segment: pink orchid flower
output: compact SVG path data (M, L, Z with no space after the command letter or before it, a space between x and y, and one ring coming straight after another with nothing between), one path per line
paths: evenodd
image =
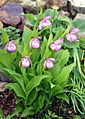
M36 49L40 47L40 40L38 38L34 38L30 40L30 47L31 49L34 48Z
M20 64L21 66L25 68L29 68L32 64L32 62L29 58L28 56L25 56L21 59Z
M44 69L50 69L54 67L53 61L54 63L55 59L53 58L49 58L45 60L44 63Z
M61 43L62 43L64 39L62 38L61 38L57 40L50 45L50 49L54 51L57 51L61 49Z
M51 22L48 20L52 17L50 16L46 16L48 17L44 17L40 22L38 29L41 30L45 27L47 26L51 26Z
M74 28L70 30L70 31L66 36L66 37L69 42L73 42L77 40L76 32L77 34L79 31L79 29L78 28Z
M17 48L17 47L14 41L12 41L14 40L10 41L6 44L5 49L9 52L15 52Z

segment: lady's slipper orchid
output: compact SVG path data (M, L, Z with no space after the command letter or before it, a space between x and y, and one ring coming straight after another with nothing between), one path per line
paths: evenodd
M75 29L71 29L70 31L66 36L68 41L73 42L77 40L77 38L76 33L80 31L79 30L78 28L73 28Z
M17 47L14 41L12 41L14 40L10 41L6 44L5 49L9 52L15 52L17 48Z
M44 69L50 69L54 67L53 61L54 63L55 59L53 58L48 58L48 59L44 61Z
M74 34L79 32L79 28L74 28L70 30L70 33Z
M32 65L32 61L30 60L28 56L25 56L21 59L20 64L20 65L24 67L24 68L28 68Z
M48 20L52 17L50 16L46 16L48 17L44 17L40 22L38 29L41 30L45 27L47 26L51 26L51 22Z
M61 43L63 42L63 38L61 38L57 40L50 45L50 49L54 50L52 51L57 51L61 49Z
M36 49L40 47L40 40L38 38L34 38L30 40L30 47L31 49L34 48Z

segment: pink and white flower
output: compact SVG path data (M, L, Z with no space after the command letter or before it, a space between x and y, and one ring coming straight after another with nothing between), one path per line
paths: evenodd
M79 31L79 29L78 28L74 28L70 30L70 31L66 36L67 40L71 42L73 42L77 40L76 32L77 34Z
M46 16L48 17L44 17L40 22L38 29L41 30L45 27L47 26L51 26L51 22L48 20L52 17L50 16Z
M40 40L38 38L34 38L30 40L30 47L31 49L34 48L36 49L40 47Z
M28 56L25 56L21 59L20 64L21 66L25 68L29 68L32 64L32 62Z
M15 52L17 48L17 47L14 41L12 41L14 40L10 41L6 44L5 49L9 52Z
M54 51L57 51L61 49L61 43L62 43L64 39L62 38L61 38L57 40L50 45L50 49Z
M44 69L50 69L54 67L53 61L54 63L55 59L53 58L49 58L45 60L44 63Z

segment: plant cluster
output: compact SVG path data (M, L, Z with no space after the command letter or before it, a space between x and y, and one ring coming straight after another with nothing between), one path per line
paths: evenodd
M20 113L21 117L26 117L30 115L33 115L39 112L44 110L46 106L52 103L52 98L54 97L58 97L56 98L64 100L68 103L72 102L75 112L79 112L84 115L85 109L85 89L84 91L85 85L85 78L84 74L81 69L81 64L80 62L82 51L80 47L79 40L77 37L77 33L79 32L79 29L74 27L72 23L67 17L63 17L59 16L57 12L55 10L49 9L42 13L42 10L39 15L35 16L31 14L26 14L26 17L30 18L27 22L32 26L33 26L33 30L28 28L29 27L24 26L24 30L21 39L17 38L16 40L14 36L11 40L8 35L5 31L4 29L1 29L2 34L2 38L1 39L4 45L4 49L0 49L0 70L10 77L11 81L12 82L7 85L7 88L11 89L15 92L16 96L16 106L13 114L7 116L7 119L9 118L10 119L16 115ZM51 115L49 111L49 116L45 115L46 117L53 116L53 115L57 117L55 114Z

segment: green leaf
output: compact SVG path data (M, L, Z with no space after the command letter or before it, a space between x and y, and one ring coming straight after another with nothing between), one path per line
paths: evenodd
M43 64L43 59L44 61L43 57L38 64L37 67L37 73L38 75L42 74L42 73L44 69Z
M23 90L18 83L10 83L6 86L8 87L12 89L13 89L17 96L25 99L26 96Z
M12 117L13 116L9 115L5 118L7 119L11 119Z
M16 105L21 102L23 102L23 98L17 97L16 100Z
M29 95L29 94L32 90L34 88L38 86L42 80L43 79L49 77L48 75L39 75L41 76L36 76L31 79L31 82L30 80L26 87L27 95Z
M32 63L38 62L38 61L40 54L40 49L32 49L30 57L32 61Z
M29 95L28 99L27 104L30 105L33 103L37 96L37 92L35 88L34 88Z
M69 65L65 67L64 67L55 79L55 84L60 84L67 80L71 71L72 71L73 67L74 67L74 63Z
M57 60L59 62L61 67L62 67L68 62L70 54L68 50L62 50L56 55L58 55Z
M12 63L14 60L16 56L16 52L11 54L12 53L9 53L6 51L2 49L0 49L0 63L4 64L5 66L6 67L11 68L12 64Z
M24 48L22 54L22 56L28 55L29 47L29 42L31 38L32 34L32 32L29 28L25 26L24 29L23 36L22 34L22 39L24 43Z
M54 11L56 10L52 9L48 9L44 11L46 12L43 13L43 17L47 16L51 16L53 18L56 16L57 16L57 12ZM56 15L54 14L56 13Z
M25 45L27 43L28 39L30 39L31 34L32 32L29 28L25 26L24 29L22 37L22 39Z
M42 17L42 12L43 12L41 8L40 11L40 12L38 16L37 17L37 21L41 20L43 16Z
M47 77L45 81L44 79L37 88L38 93L40 91L47 93L46 94L48 93L48 95L51 91L51 85L49 79L50 81L50 75L48 79Z
M78 115L74 115L73 119L80 119L82 118Z
M69 98L65 93L59 93L61 94L55 96L59 99L61 99L65 101L69 104ZM64 90L62 91L64 92Z
M4 44L8 42L9 40L8 35L4 29L0 30L2 31L2 41Z
M74 42L70 42L66 40L65 40L63 44L65 46L63 47L72 48L78 48L79 46L79 41L78 40Z
M23 110L23 112L21 116L24 117L29 116L27 115L32 115L36 112L35 111L33 106L29 106L31 107L27 107L27 108Z
M53 41L53 35L54 34L50 33L49 38L46 45L46 49L45 52L44 57L47 58L49 57L50 53L49 47L50 45Z
M75 27L79 28L81 32L85 32L85 19L75 19L77 20L73 20L73 23Z
M37 113L44 105L45 95L40 95L36 101L34 102L34 106L36 110Z
M81 38L79 41L80 45L82 49L85 49L85 38Z
M24 84L26 79L27 82L29 82L28 78L24 77L20 74L15 72L15 71L5 68L3 69L10 74L13 78L12 80L17 81L25 93L26 93L25 86Z
M59 85L55 85L51 90L51 97L52 97L57 94L63 93L64 91L63 87Z
M57 31L53 40L54 41L60 38L64 31L63 27L61 26L57 28Z
M45 36L44 37L43 41L41 45L41 49L39 50L41 50L40 54L41 52L41 57L43 57L45 52L46 46L47 46L46 43L47 45L47 40Z
M24 82L24 80L22 78L14 76L15 80L18 82L22 89L23 89L24 93L26 93Z
M0 119L3 119L3 113L1 109L0 110Z
M34 15L30 13L28 13L24 15L29 19L27 20L34 21Z
M53 78L52 79L52 83L61 70L61 68L60 63L55 63L54 67L53 68L52 70L51 68L51 73Z

